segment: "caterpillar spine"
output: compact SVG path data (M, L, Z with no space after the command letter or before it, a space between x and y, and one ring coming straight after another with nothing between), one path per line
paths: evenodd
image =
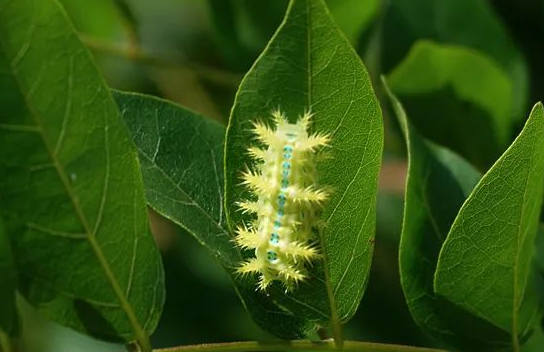
M265 291L273 281L281 281L287 290L293 290L297 283L307 278L307 265L320 256L315 244L314 233L318 222L316 213L328 196L328 191L317 187L316 152L327 144L329 136L322 133L308 134L312 116L308 111L294 124L289 123L281 111L272 111L276 128L272 129L261 122L255 122L252 127L256 138L265 148L249 147L248 152L258 165L253 171L248 168L242 173L243 184L249 188L253 196L252 200L237 202L241 212L253 214L256 218L249 226L243 225L237 228L235 240L240 247L247 250L254 250L255 256L241 264L237 271L241 274L259 274L258 289Z

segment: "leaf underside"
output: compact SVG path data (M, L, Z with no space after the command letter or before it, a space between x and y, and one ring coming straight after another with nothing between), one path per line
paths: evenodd
M0 0L0 111L0 188L1 208L7 231L12 237L19 275L19 289L29 302L40 309L55 321L91 335L114 341L145 341L154 330L161 312L164 295L162 264L149 228L141 178L135 153L120 120L116 106L90 57L56 1Z
M281 109L292 123L309 108L314 113L312 131L332 134L330 150L332 157L317 164L320 184L331 186L334 190L320 217L327 223L319 239L325 260L311 268L309 280L303 282L292 294L287 294L277 285L269 291L269 299L288 313L310 324L327 325L331 321L347 321L354 313L364 292L372 256L375 216L376 185L382 150L382 129L381 112L373 92L368 74L356 54L334 24L322 1L294 0L290 5L284 21L264 51L243 80L238 91L227 130L225 153L225 205L230 229L251 220L238 211L235 202L246 198L247 189L240 185L240 172L251 164L246 148L257 144L251 131L252 122L259 120L272 125L270 113L274 109Z
M541 298L535 286L532 261L541 205L544 174L544 113L542 104L538 103L533 109L522 131L508 149L483 177L462 206L451 228L439 255L434 284L435 291L455 304L503 329L513 334L513 343L517 344L518 336L523 336L529 332L540 313L538 308Z
M407 304L414 319L421 329L437 340L449 345L468 351L480 351L508 346L510 342L509 334L490 323L469 313L433 292L433 279L439 252L450 228L461 206L481 177L477 170L456 154L423 138L409 121L401 104L386 86L392 104L406 139L409 164L406 185L404 216L399 253L401 283Z

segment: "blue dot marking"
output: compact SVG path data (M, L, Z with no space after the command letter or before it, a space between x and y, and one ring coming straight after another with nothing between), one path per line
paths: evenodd
M279 228L281 226L281 222L279 220L275 220L274 222L274 226L275 228Z
M276 233L272 233L271 237L269 242L273 244L278 244L279 242L279 235Z
M277 260L277 253L273 251L269 250L268 252L267 250L267 254L268 260L272 262Z

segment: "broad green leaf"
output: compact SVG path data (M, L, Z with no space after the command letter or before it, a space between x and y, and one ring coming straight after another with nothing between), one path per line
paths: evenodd
M0 112L0 205L7 231L11 235L19 277L19 289L31 304L39 308L55 321L100 338L130 342L138 340L144 349L149 349L147 336L153 332L161 312L164 295L162 265L148 223L142 182L136 155L121 121L116 105L90 57L56 1L0 0Z
M364 30L370 25L372 21L378 14L381 3L379 0L326 0L326 3L330 10L332 16L339 27L351 44L355 46Z
M507 331L513 335L513 344L518 346L518 337L526 334L538 316L539 295L534 287L532 260L542 198L544 171L544 113L542 104L538 102L533 109L522 131L511 145L483 177L462 206L440 251L434 282L435 292L457 305Z
M222 206L223 192L223 146L225 127L217 122L196 114L189 110L164 100L135 93L114 92L114 97L118 105L123 120L138 151L146 198L150 206L162 215L180 225L193 235L224 265L238 260L239 254L231 241L230 235L224 228L224 215Z
M223 163L225 127L214 121L172 103L156 98L139 94L115 92L115 97L125 123L139 152L140 163L147 200L150 206L162 215L184 228L218 260L233 278L235 268L242 259L241 254L233 243L231 235L226 228L223 206L224 172ZM295 338L303 336L308 329L298 318L290 315L255 291L254 287L240 281L234 281L238 293L245 307L256 322L276 335L286 338Z
M489 323L453 305L445 299L433 294L433 279L439 253L448 232L461 206L479 180L481 176L473 167L456 154L423 138L407 119L406 113L398 100L388 89L384 81L389 97L405 136L409 162L406 186L403 226L399 254L401 282L408 307L416 323L428 334L437 340L449 345L456 346L464 350L482 350L501 347L509 344L510 338L508 334Z
M15 292L17 285L16 275L10 242L4 230L2 221L0 221L0 334L3 332L7 334L11 334L15 332L17 320L17 312L15 300Z
M225 163L226 173L225 202L227 218L231 229L249 220L238 210L234 203L243 199L247 189L240 184L240 172L251 163L246 149L256 142L250 129L252 122L258 119L271 123L270 111L279 107L293 123L308 108L314 113L313 130L332 134L330 151L333 157L318 164L320 182L335 189L325 206L320 218L327 223L319 238L325 259L311 269L311 277L288 295L279 286L273 286L269 293L271 299L291 314L312 323L321 325L331 323L337 329L340 321L345 322L355 313L366 286L373 246L377 176L381 158L383 133L380 108L374 95L367 72L348 42L335 25L322 1L294 0L290 3L285 19L264 51L242 81L237 94L227 130Z
M483 0L391 0L384 18L382 48L383 71L388 72L395 67L406 54L417 40L424 38L444 44L450 44L464 46L480 51L498 63L512 80L513 92L511 118L521 121L525 114L528 92L528 68L523 56L489 1Z
M487 57L473 50L455 46L443 45L425 41L421 41L416 43L408 55L391 73L388 78L391 90L402 100L414 124L423 135L458 152L477 165L484 168L490 165L508 145L512 123L511 116L512 86L508 77L498 65Z

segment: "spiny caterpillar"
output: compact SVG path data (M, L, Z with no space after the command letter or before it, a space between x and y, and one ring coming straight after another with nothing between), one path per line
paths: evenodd
M254 273L259 274L258 289L265 291L274 280L281 282L289 292L295 285L307 277L306 264L319 257L319 253L314 243L314 233L318 222L316 213L329 194L323 189L317 189L316 152L329 142L329 136L321 133L307 134L312 115L307 111L295 124L290 124L280 111L272 111L276 129L271 129L262 122L253 122L253 131L258 141L266 147L250 147L248 153L257 163L257 168L253 172L249 168L242 174L243 182L250 190L253 196L252 200L238 202L241 211L256 215L256 220L248 226L244 225L237 228L235 242L245 250L255 250L255 257L241 264L237 271L242 275Z

